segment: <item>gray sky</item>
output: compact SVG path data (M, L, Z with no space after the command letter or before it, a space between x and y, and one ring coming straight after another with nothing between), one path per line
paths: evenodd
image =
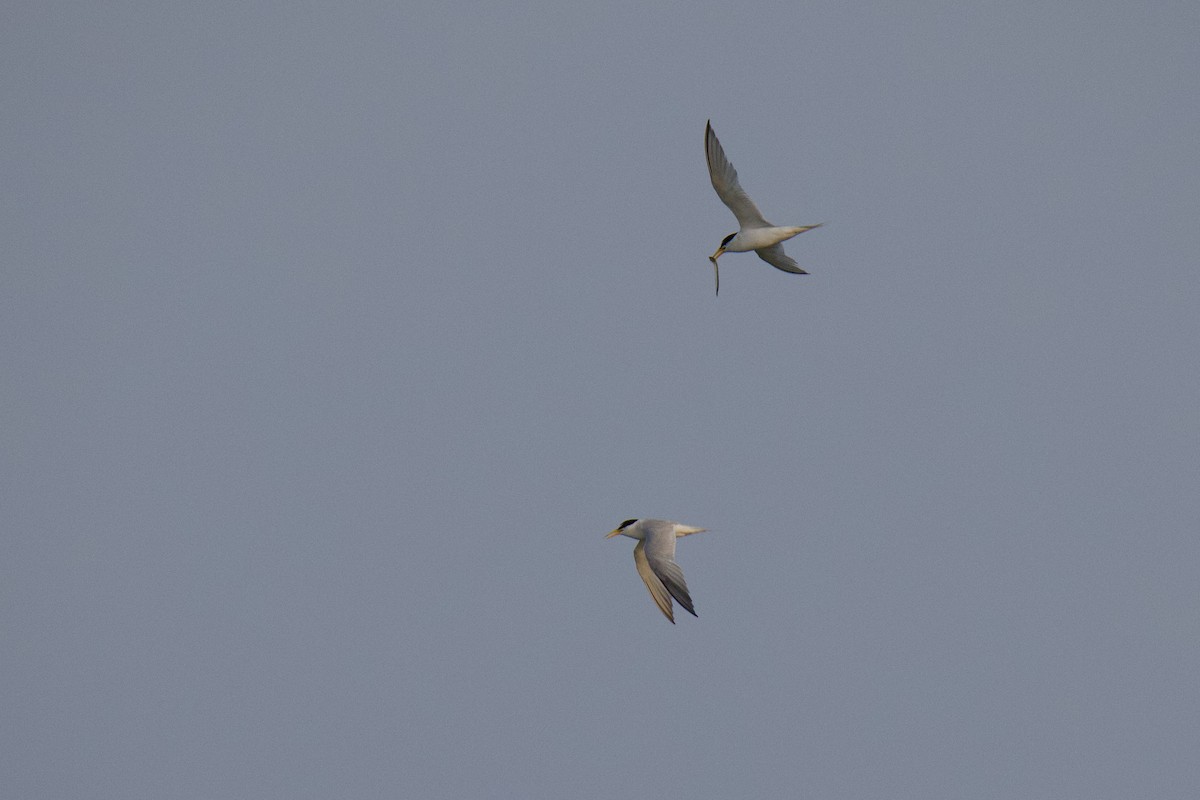
M1200 795L1200 269L1200 14L1193 3L617 3L585 4L14 4L1 14L3 215L0 386L0 795L24 798L630 797L995 798L1193 798ZM735 225L708 185L701 139L709 117L750 193L776 223L828 223L786 246L812 276L790 277L745 254L725 256L718 299L706 257ZM678 549L700 617L665 622L634 572L629 540L601 538L623 518L660 516L710 528Z

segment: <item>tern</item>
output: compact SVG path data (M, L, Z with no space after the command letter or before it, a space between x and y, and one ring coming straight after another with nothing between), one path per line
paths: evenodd
M635 567L658 607L671 623L675 624L672 602L672 597L688 612L697 617L681 568L674 561L676 538L707 530L660 519L627 519L614 530L607 534L605 538L622 535L638 540L634 550Z
M760 258L780 270L795 274L809 274L785 253L781 243L803 232L819 227L824 223L804 226L775 226L764 218L757 207L740 185L736 171L725 155L709 121L705 133L705 150L711 182L720 200L732 211L740 226L740 230L725 237L716 251L709 259L714 266L717 294L719 294L719 271L717 260L724 252L756 252Z

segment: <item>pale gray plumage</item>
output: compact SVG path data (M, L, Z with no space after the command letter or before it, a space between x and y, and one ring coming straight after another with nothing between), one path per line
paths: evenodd
M634 549L635 566L656 604L665 616L674 624L672 598L693 616L697 616L681 568L674 561L676 538L706 530L661 519L630 519L608 534L606 538L622 535L639 540Z
M764 261L780 270L794 274L810 274L798 266L796 261L786 255L781 242L769 247L756 250L756 254Z
M705 139L706 156L711 182L719 198L733 213L742 228L765 228L773 226L763 216L758 208L741 186L736 170L727 158L709 120L706 126Z
M724 239L710 260L713 264L719 294L719 272L717 260L724 252L740 252L755 251L761 259L780 270L794 274L809 274L784 252L781 242L822 225L794 226L776 226L766 220L741 186L736 171L727 158L710 122L706 125L705 140L706 157L712 185L721 201L732 211L739 223L740 230Z

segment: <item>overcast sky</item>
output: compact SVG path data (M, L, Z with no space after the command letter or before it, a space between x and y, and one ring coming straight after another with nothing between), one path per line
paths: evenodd
M15 3L0 13L3 286L0 313L0 795L13 798L745 798L1196 798L1200 793L1200 17L1195 2L612 3ZM702 137L708 118L764 215L779 224L827 224L786 244L810 276L785 275L746 253L724 256L720 298L706 258L736 225L707 182ZM629 539L602 539L624 518L664 517L711 530L681 541L678 554L700 617L666 622L635 574Z

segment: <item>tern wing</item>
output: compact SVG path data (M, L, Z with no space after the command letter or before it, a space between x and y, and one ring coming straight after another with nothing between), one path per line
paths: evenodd
M697 616L681 569L674 560L676 532L673 523L660 529L651 530L644 541L643 554L649 569L659 582L682 607L694 616Z
M785 254L782 243L778 243L767 248L763 248L755 251L761 259L780 270L790 273L797 274L810 274L798 266L797 262Z
M766 221L755 204L741 187L736 170L728 160L709 122L706 127L705 140L706 157L712 185L722 202L733 212L742 229L752 228L771 227L770 223Z
M640 576L647 587L654 601L665 616L674 624L673 611L671 595L650 565L645 553L644 542L639 541L634 549L634 555L635 565Z

